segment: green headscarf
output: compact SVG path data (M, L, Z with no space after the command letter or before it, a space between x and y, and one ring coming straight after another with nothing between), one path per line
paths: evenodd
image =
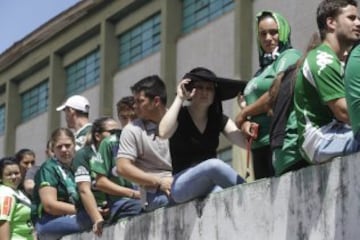
M267 66L273 62L280 54L281 53L286 50L292 48L290 39L291 31L290 26L286 19L278 13L270 11L260 11L256 16L256 26L257 42L258 46L259 58L260 67L263 68ZM261 47L258 34L258 29L259 19L264 16L264 15L273 17L278 26L279 41L279 45L276 53L272 54L266 54Z

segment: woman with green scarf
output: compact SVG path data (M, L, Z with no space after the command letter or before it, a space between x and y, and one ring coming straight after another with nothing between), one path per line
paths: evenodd
M292 48L290 40L290 27L288 22L280 14L269 11L262 11L256 15L257 44L258 45L260 69L256 72L254 76L248 83L244 91L244 99L246 104L236 118L236 125L249 137L255 138L251 147L252 153L255 179L274 176L274 170L272 162L272 155L269 137L270 117L267 115L268 107L266 94L278 74L297 62L301 56L300 52ZM252 123L257 123L259 128L257 133L251 128L250 119Z

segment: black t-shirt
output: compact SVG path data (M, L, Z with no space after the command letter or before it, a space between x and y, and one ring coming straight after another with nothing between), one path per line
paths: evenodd
M216 117L209 117L205 130L202 134L194 123L188 111L187 107L181 107L178 117L178 128L170 139L170 151L172 160L173 174L175 174L181 171L208 159L216 157L216 150L219 144L219 138L220 132L222 132L228 120L227 116L223 115L219 121Z

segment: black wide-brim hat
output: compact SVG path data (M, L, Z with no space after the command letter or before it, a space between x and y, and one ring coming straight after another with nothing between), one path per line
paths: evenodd
M212 75L205 71L200 71L202 72L192 73L186 73L183 78L183 79L188 78L192 80L193 81L208 81L213 82L216 84L216 88L217 98L222 101L223 100L227 100L236 97L238 94L243 92L247 82L242 80L237 80L219 77Z

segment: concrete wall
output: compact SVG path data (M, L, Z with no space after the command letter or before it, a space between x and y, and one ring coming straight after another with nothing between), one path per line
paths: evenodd
M360 174L360 153L341 159L337 159L322 165L309 167L293 173L289 173L279 178L265 179L228 189L218 193L212 194L204 200L196 200L188 203L165 209L159 209L154 212L142 215L106 228L102 239L115 240L152 240L168 239L185 240L211 240L216 239L223 240L248 239L255 240L259 239L280 240L303 239L323 240L358 239L360 234ZM83 233L65 237L64 240L96 239L92 233Z
M15 149L16 152L23 148L27 148L33 150L36 155L36 164L41 164L45 159L45 152L47 140L47 133L46 129L48 118L48 113L43 113L32 119L18 126L16 130L16 140L17 138Z

